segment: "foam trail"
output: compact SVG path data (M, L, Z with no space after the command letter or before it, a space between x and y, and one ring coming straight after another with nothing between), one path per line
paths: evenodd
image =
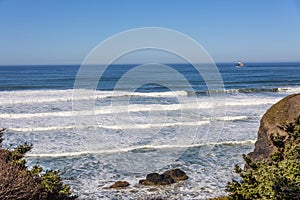
M94 110L90 111L66 111L56 112L34 113L18 113L20 114L4 113L0 114L0 118L18 119L23 118L46 117L51 117L49 116L58 117L84 116L94 114L98 115L105 114L133 112L137 112L160 111L166 111L185 110L206 109L216 107L218 107L218 105L213 106L211 103L205 102L198 102L197 104L193 103L175 104L170 104L166 105L160 104L131 104L127 106L106 106L99 109ZM238 100L228 102L228 101L225 102L226 106L242 106L257 105L274 104L278 99L272 99L266 100L266 99L258 101L252 99L247 101L243 100L244 101L236 101Z
M6 92L0 92L0 105L15 104L29 104L40 103L63 102L70 102L74 100L92 100L110 98L127 97L125 96L136 97L169 97L188 96L188 93L185 91L178 91L156 92L147 93L143 92L137 92L115 91L91 91L92 96L80 96L79 98L73 99L73 92L77 92L79 93L82 91L83 95L85 90L77 90L57 90L59 91L52 90L30 91L22 91L14 92L16 91ZM15 98L7 98L7 96L13 97Z
M211 122L207 121L196 121L194 122L183 122L169 123L165 123L147 124L137 124L131 125L133 124L128 124L112 126L100 126L101 128L112 129L140 129L157 128L169 127L176 126L197 126L207 124Z
M117 92L113 91L111 95L107 97L115 97L130 96L147 97L172 97L183 96L187 96L188 94L188 92L186 91L176 91L158 92L153 92L149 93L143 92Z
M281 92L297 93L299 93L300 91L300 87L287 87L285 88L278 88L278 91Z
M34 127L18 128L8 128L7 130L11 131L20 132L34 132L49 131L60 130L69 129L73 129L77 127L73 126L67 126L61 127L57 126L53 126L51 127Z
M220 93L232 94L241 93L258 93L269 92L273 92L278 93L276 92L284 93L288 93L292 92L295 93L299 93L300 91L300 87L294 86L296 87L282 87L276 88L278 87L272 88L273 87L267 88L242 88L234 89L216 90L212 90L204 92L199 92L200 94L203 93L209 94Z
M123 152L127 152L135 150L144 149L162 149L183 148L192 148L205 146L226 145L232 145L249 144L253 144L257 141L255 140L246 140L242 141L233 141L213 142L201 144L194 144L184 145L180 144L170 145L147 145L131 147L126 148L114 149L98 150L92 151L86 150L88 151L67 152L59 153L46 153L42 154L36 153L35 154L31 153L27 154L27 157L73 157L85 155L90 154L110 154Z
M18 114L4 113L0 114L0 118L12 119L29 118L42 117L40 118L47 117L51 117L49 116L56 117L69 117L73 116L73 112L69 111L64 111L60 112L54 112L36 113L22 113ZM82 115L84 114L82 111Z
M224 121L229 121L244 120L249 119L249 117L247 116L227 116L223 117L219 117L215 119L217 120Z
M264 100L253 99L247 100L243 99L243 101L226 101L226 106L243 106L260 105L273 104L277 102L279 100L277 99L262 99Z
M92 91L93 96L82 96L76 99L73 99L73 93L76 92L80 93L80 92L85 90L83 89L78 89L76 90L70 89L66 90L35 90L13 91L0 91L0 105L15 104L31 104L40 103L63 102L70 102L73 100L92 100L110 98L127 97L125 96L138 97L169 97L188 96L188 92L182 90L177 91L157 92L145 93L147 92L137 92L115 91ZM281 88L260 89L262 92L271 91L269 92L276 91L283 93L300 93L300 87L283 87ZM246 89L230 89L219 91L208 91L205 93L242 93L243 91L247 93L251 93L251 89L244 88ZM257 89L252 89L254 93L257 92ZM12 98L6 98L8 97L14 97ZM189 93L194 93L193 91Z
M166 123L146 124L125 124L110 126L101 125L87 126L84 128L100 128L116 130L139 129L161 128L165 127L180 126L198 126L210 123L210 121L197 121L193 122L184 122ZM38 127L18 128L11 128L7 129L7 130L19 132L27 132L32 131L30 132L47 131L57 130L70 129L76 129L76 126L66 126L62 127L58 126L55 126L51 127Z
M4 113L0 114L0 118L18 119L23 118L47 117L66 117L77 116L81 115L81 116L94 114L98 115L105 114L119 113L134 112L138 112L159 111L171 111L184 109L211 108L212 106L207 103L204 103L198 106L194 104L171 104L167 105L157 104L134 104L126 106L108 106L92 111L65 111L57 112L35 113L22 113L18 114Z
M175 126L196 126L206 124L211 122L209 121L217 120L224 121L228 121L245 120L250 118L246 116L227 116L223 117L219 117L214 119L212 118L206 118L202 121L188 122L183 122L167 123L147 124L128 124L109 126L102 125L88 126L84 128L100 128L116 130L123 129L142 129L155 128L159 128ZM9 128L8 130L12 131L21 132L31 132L46 131L61 130L72 129L76 129L76 126L53 126L51 127L38 127L18 128Z

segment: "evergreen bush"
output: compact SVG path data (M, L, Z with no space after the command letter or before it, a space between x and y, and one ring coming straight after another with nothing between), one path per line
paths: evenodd
M279 128L287 132L287 136L273 135L270 137L273 143L278 149L278 151L271 155L269 160L258 162L252 162L250 158L246 155L242 155L248 167L243 170L237 165L235 165L235 171L241 177L240 181L233 180L227 184L226 189L229 194L228 199L263 199L286 200L300 200L300 115L294 122Z
M3 139L2 136L4 130L0 130L0 199L3 200L73 200L78 198L71 195L71 191L70 186L62 183L62 179L60 175L59 171L48 171L44 172L43 168L37 165L33 166L31 170L26 166L26 162L24 158L25 154L32 149L32 145L25 144L19 146L13 150L10 150L2 148L2 143Z

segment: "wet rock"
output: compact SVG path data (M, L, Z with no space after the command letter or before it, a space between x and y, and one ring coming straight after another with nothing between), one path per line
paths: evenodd
M143 185L149 185L147 186L158 185L166 185L170 184L175 183L175 181L171 176L166 174L151 173L147 175L145 180L140 180L139 183Z
M146 191L153 192L154 192L158 190L158 188L154 187L150 188Z
M176 182L181 181L188 179L188 177L185 172L179 169L170 169L172 170L168 170L163 173L164 174L170 175Z
M115 189L124 188L130 185L127 181L119 181L115 182L113 185L112 184L109 188Z
M179 181L186 180L188 177L185 172L179 169L173 169L165 171L163 174L154 173L151 173L146 176L146 179L140 180L139 183L143 185L151 186L160 185L167 185L178 182Z
M258 161L267 160L270 156L272 154L277 151L277 147L274 146L270 138L270 134L286 136L288 134L279 128L281 126L290 123L294 122L295 118L299 116L300 112L300 94L294 94L286 97L275 104L269 109L267 111L262 118L260 122L260 126L258 132L258 137L256 142L254 151L248 154L253 161Z

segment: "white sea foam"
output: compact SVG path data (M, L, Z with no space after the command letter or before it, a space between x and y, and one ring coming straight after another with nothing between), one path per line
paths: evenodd
M225 116L223 117L217 117L216 120L226 121L230 121L245 120L250 118L247 116Z
M58 130L69 129L73 129L76 127L74 126L54 126L50 127L32 127L16 128L10 128L6 129L9 131L20 132L33 132L50 131Z
M39 103L62 102L66 102L74 100L94 100L98 99L124 97L128 96L133 97L173 97L186 96L189 94L185 91L178 91L156 92L147 93L145 92L137 92L115 91L88 91L80 89L76 90L36 90L14 91L10 91L0 92L0 105L15 104L34 104ZM86 94L93 94L92 96L88 96L80 95L79 94ZM73 98L73 93L78 93L75 98L77 99Z
M116 130L138 129L144 129L159 128L177 126L198 126L206 124L207 124L211 121L196 121L192 122L185 122L161 123L141 124L122 124L109 126L103 125L97 125L87 126L84 128L100 128ZM37 127L17 128L12 128L6 129L10 131L23 132L30 132L51 131L55 130L72 129L76 129L76 126L54 126L50 127Z
M161 111L166 111L187 110L208 109L220 107L225 106L223 105L229 106L243 106L260 105L273 104L279 100L274 98L270 99L265 99L252 98L248 99L234 99L226 100L222 105L222 103L214 105L213 103L206 101L199 101L198 103L192 102L193 103L170 104L165 105L163 104L132 104L120 106L119 105L113 106L115 105L105 106L101 107L101 109L81 111L64 111L56 112L34 113L0 113L0 118L7 119L35 118L38 117L67 117L78 116L95 115L110 114L114 114L130 112L138 112Z
M296 87L292 87L278 88L279 93L280 92L284 92L293 93L300 93L300 87L294 86Z
M56 117L68 117L73 116L72 112L67 111L65 112L55 112L37 113L22 113L18 114L8 113L4 113L0 114L0 118L13 119L27 118L42 117L51 117L49 116Z
M103 107L100 109L89 111L66 111L56 112L34 113L21 113L17 114L9 113L2 113L0 114L0 118L18 119L23 118L46 117L62 117L81 116L94 114L95 115L118 113L135 112L161 111L168 111L181 110L192 109L209 108L213 107L208 103L202 103L197 105L190 103L188 104L171 104L167 105L159 104L133 104L126 106L107 106Z
M251 98L249 99L240 99L242 100L236 99L231 99L226 101L226 106L249 106L260 105L273 104L277 102L279 100L275 98L267 99L266 97L265 99L255 98Z
M292 87L284 87L274 88L270 87L262 88L243 88L233 89L215 90L207 91L206 93L212 94L217 93L236 94L239 93L256 93L269 92L273 92L290 93L299 93L300 91L300 87L296 86Z
M163 149L184 148L184 149L188 148L192 148L206 146L227 145L251 144L253 144L257 141L253 140L245 140L241 141L232 141L212 142L200 144L194 144L184 145L180 144L168 145L146 145L138 146L123 148L115 149L95 150L91 150L72 152L52 153L34 153L36 154L30 153L26 155L29 157L71 157L84 155L89 154L110 154L123 152L127 152L135 150L140 150Z
M149 124L149 123L139 124L137 123L133 124L129 124L107 125L90 125L85 127L86 128L99 128L115 130L139 129L161 128L165 127L180 126L198 126L209 123L214 120L227 121L247 120L247 119L251 118L247 116L225 116L223 117L209 118L205 118L201 121L196 121L176 122L154 123ZM18 132L37 132L48 131L59 130L76 129L75 125L71 126L61 126L39 127L26 127L20 128L18 127L14 128L12 127L7 130Z
M62 102L68 102L74 100L89 100L98 99L123 97L127 96L136 97L140 96L141 97L171 97L188 96L188 92L182 90L177 91L157 92L145 93L147 92L138 92L116 91L97 91L99 90L88 92L94 95L90 96L84 96L76 95L76 99L73 99L73 93L81 93L86 94L86 90L80 89L73 90L72 88L67 90L34 90L12 91L0 91L0 105L19 104L34 104L39 103ZM289 93L300 93L300 87L294 86L296 87L284 87L278 88L278 92ZM239 93L239 91L244 89L227 89L222 92L229 93ZM211 91L208 93L219 93L217 92Z

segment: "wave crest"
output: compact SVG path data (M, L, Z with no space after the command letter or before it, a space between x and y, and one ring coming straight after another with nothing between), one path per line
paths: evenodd
M172 145L146 145L130 147L126 148L114 149L100 150L88 151L67 152L57 153L43 153L45 154L39 153L34 153L36 154L31 153L27 154L27 157L72 157L81 156L89 154L109 154L125 152L135 152L138 150L154 150L163 149L184 148L194 148L206 146L228 145L251 145L255 143L257 141L253 140L245 140L241 141L229 141L213 142L198 144L182 145L178 144Z

